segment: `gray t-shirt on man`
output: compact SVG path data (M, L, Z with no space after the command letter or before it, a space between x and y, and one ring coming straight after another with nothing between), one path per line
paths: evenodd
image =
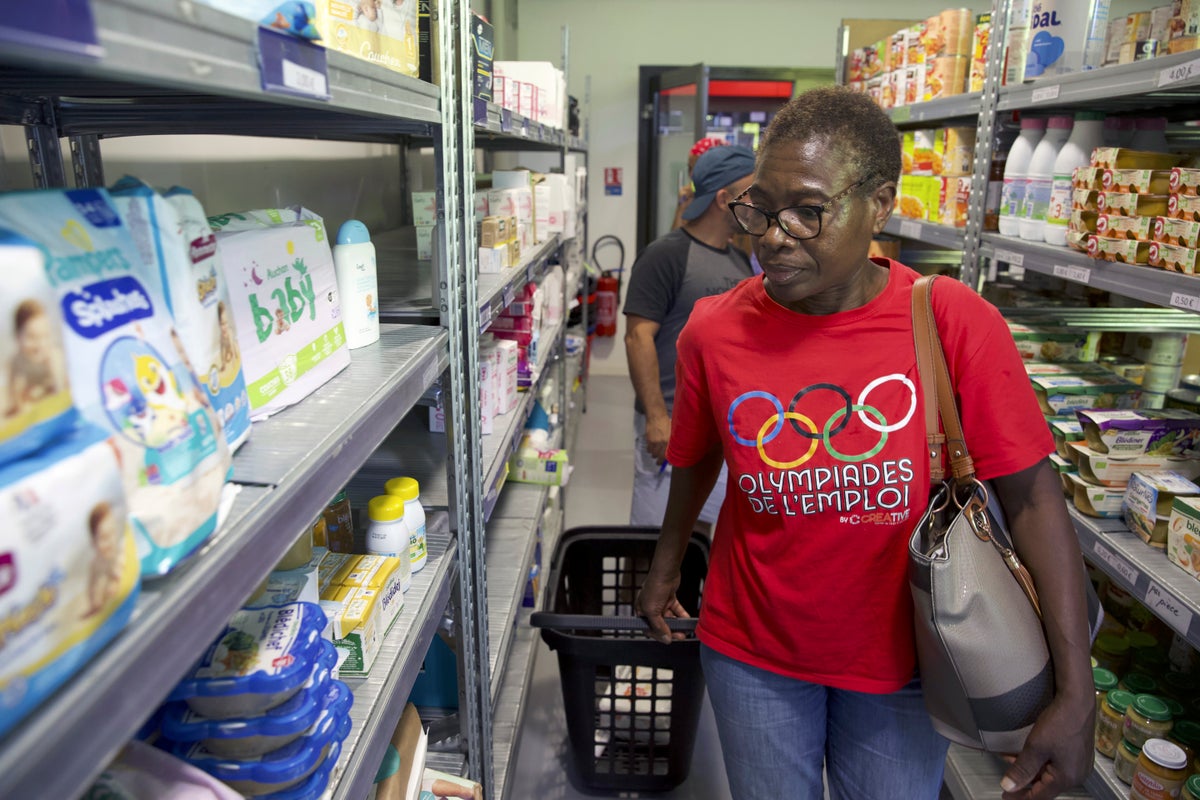
M675 390L676 341L698 299L725 292L753 273L749 261L742 252L730 246L718 250L702 243L680 228L649 244L633 265L627 290L623 313L649 319L661 325L655 336L655 346L659 363L660 383L668 411L672 409ZM640 414L646 411L638 398L634 407Z

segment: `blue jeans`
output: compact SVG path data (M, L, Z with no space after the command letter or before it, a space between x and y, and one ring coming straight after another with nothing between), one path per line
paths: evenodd
M832 688L772 673L727 657L703 645L701 659L710 700L715 714L732 798L793 798L797 800L820 800L823 796L823 768L828 775L830 800L936 800L940 791L948 741L934 731L925 708L918 678L893 694L877 695Z

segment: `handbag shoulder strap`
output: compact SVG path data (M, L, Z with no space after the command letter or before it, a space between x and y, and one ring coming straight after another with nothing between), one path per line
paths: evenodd
M975 472L972 460L968 452L957 407L952 383L941 343L932 301L932 286L936 276L923 276L913 284L912 311L919 380L924 398L927 442L930 453L931 479L935 484L945 479L942 457L943 446L948 446L951 474L958 481L972 478Z

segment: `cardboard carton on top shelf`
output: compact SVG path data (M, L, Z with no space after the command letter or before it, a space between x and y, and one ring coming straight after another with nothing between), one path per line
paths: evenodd
M378 64L405 75L418 77L420 73L418 37L417 3L394 4L389 2L376 5L338 0L314 0L317 27L322 36L322 42L326 47Z

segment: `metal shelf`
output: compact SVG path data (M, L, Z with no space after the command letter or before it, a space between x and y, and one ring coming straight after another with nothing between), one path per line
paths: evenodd
M561 150L566 146L575 151L586 151L587 146L584 140L571 136L563 130L543 123L536 122L490 102L476 99L473 101L475 122L475 142L477 147L496 150L533 148Z
M55 695L0 742L0 797L73 797L79 795L138 728L271 569L369 453L420 396L448 359L445 331L439 329L388 326L379 344L353 351L353 364L301 403L253 426L251 438L233 458L236 480L259 485L243 488L226 523L201 552L166 578L147 585L129 626ZM66 761L54 755L64 752L73 754Z
M521 262L515 267L496 274L483 274L478 276L479 320L479 332L484 332L500 312L514 301L517 289L526 283L540 279L550 266L549 261L552 256L556 255L560 244L560 237L556 235L547 241L535 246L532 251L523 255Z
M1114 774L1113 760L1097 753L1095 757L1093 772L1084 783L1084 787L1098 800L1126 800L1129 796L1129 787L1118 779Z
M900 217L893 215L886 224L885 230L887 234L902 238L914 240L944 248L961 251L964 246L964 229L912 219Z
M549 487L526 484L511 484L504 493L505 505L519 506L529 516L495 517L487 524L486 564L488 583L488 630L490 690L494 709L508 661L537 540L537 535Z
M969 749L960 745L952 744L947 755L944 777L945 785L956 800L1001 800L1000 781L1006 769L1006 764L996 755ZM1085 800L1094 796L1088 791L1076 789L1058 796L1064 800ZM1109 796L1097 794L1096 798L1106 798ZM1090 786L1091 779L1085 783L1085 788ZM1121 795L1119 800L1125 800L1126 795Z
M1129 531L1121 520L1091 518L1069 508L1084 557L1106 573L1115 583L1131 593L1174 630L1184 636L1193 647L1200 647L1200 582L1169 561L1164 551L1148 546L1135 534Z
M437 324L441 314L433 303L433 263L429 260L417 260L416 227L408 227L372 234L372 241L376 250L380 321L392 323Z
M1112 110L1159 107L1194 103L1200 92L1200 53L1193 51L1122 65L1113 66L1000 88L997 109L1006 110L1083 105L1093 108Z
M981 237L980 251L983 256L1039 273L1049 275L1158 305L1200 313L1200 277L1192 276L1147 266L1124 264L1095 259L1071 248L1027 241L985 232Z
M197 3L162 3L157 0L91 0L103 54L99 59L76 59L32 46L5 46L0 73L0 87L24 97L64 96L58 116L64 133L255 133L289 136L318 135L328 138L362 138L368 134L429 133L440 121L438 87L333 50L327 50L329 100L306 99L263 91L256 51L256 24ZM93 102L101 98L124 98L128 103Z
M889 110L892 121L898 126L919 123L944 122L959 119L973 119L978 116L982 97L981 92L972 92L930 101L896 107Z
M334 800L355 800L367 796L395 727L399 720L429 646L441 621L441 613L446 607L457 566L457 546L449 531L449 519L447 513L436 513L427 518L428 561L422 571L413 576L411 586L404 598L404 608L383 642L371 676L360 680L346 680L354 692L354 704L351 710L352 731L342 748L343 755L339 767L344 772L333 793Z

